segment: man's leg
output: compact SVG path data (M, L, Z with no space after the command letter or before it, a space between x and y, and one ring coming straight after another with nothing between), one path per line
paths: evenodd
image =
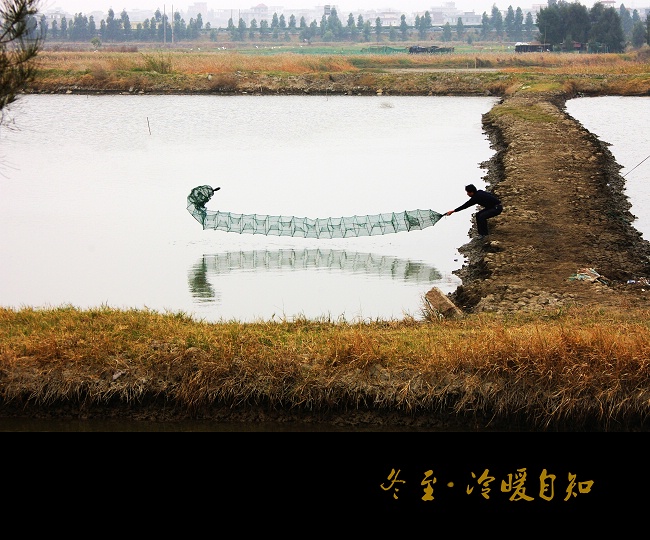
M499 206L497 207L489 208L481 210L476 214L477 231L479 235L483 236L488 235L488 228L487 219L495 216L500 214L503 208Z

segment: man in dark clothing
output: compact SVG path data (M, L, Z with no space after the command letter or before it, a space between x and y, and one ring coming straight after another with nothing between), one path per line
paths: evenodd
M503 208L499 199L494 195L483 190L477 190L473 184L468 184L465 188L467 195L471 198L466 202L453 210L448 211L445 215L448 216L455 212L463 210L473 205L479 205L484 208L476 213L476 218L477 229L480 239L488 235L488 230L487 219L498 215L502 212Z

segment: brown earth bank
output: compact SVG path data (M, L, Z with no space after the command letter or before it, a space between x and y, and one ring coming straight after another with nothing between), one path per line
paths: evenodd
M409 75L361 74L276 79L265 75L254 81L248 76L227 91L239 93L339 93L343 94L496 95L502 100L483 117L483 125L495 151L493 158L485 163L487 188L502 198L504 213L490 220L490 236L479 240L472 229L470 242L460 248L468 262L457 272L463 283L449 298L466 313L540 311L572 306L591 306L594 310L650 307L645 279L650 279L650 245L635 228L619 166L603 142L564 111L566 100L578 95L622 94L611 86L615 76L607 83L586 80L550 91L532 91L507 74L416 73ZM283 422L326 423L343 426L408 426L423 430L513 430L541 429L516 411L497 420L478 414L459 415L441 410L404 413L367 407L340 409L334 404L324 411L290 407L286 409L265 405L263 397L255 404L215 406L191 414L160 397L152 396L135 404L117 400L99 404L67 403L32 404L28 401L1 405L2 416L27 416L45 418L102 418L121 417L155 421L201 418L219 422ZM29 92L110 92L116 89L60 87L55 90L36 85ZM579 428L568 421L554 429L605 429L601 423L581 422ZM650 95L650 80L635 86L634 95ZM622 429L646 430L642 417ZM198 90L167 88L161 93L191 93ZM576 279L583 270L593 272L584 279ZM146 92L130 86L126 92Z
M521 92L505 99L484 116L483 124L496 152L487 166L486 182L503 203L504 213L490 220L490 235L485 239L474 238L460 250L469 261L458 273L463 283L452 296L456 304L468 311L498 311L539 310L550 306L579 305L597 308L644 308L648 306L648 289L646 279L650 279L650 245L632 225L633 219L620 168L604 143L563 110L567 95L562 93L531 93Z

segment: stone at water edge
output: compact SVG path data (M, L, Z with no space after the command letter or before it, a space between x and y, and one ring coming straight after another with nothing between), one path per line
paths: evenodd
M434 287L425 294L425 299L431 309L445 318L454 318L463 317L463 313L438 287Z

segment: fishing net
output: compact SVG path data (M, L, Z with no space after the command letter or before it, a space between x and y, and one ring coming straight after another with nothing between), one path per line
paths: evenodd
M228 232L311 238L341 238L380 235L424 229L435 224L443 215L431 210L417 210L360 216L317 218L312 218L289 216L273 216L258 214L241 214L207 210L205 206L219 188L204 185L196 187L192 190L187 199L187 209L201 225L204 229L213 229Z
M297 250L293 249L280 249L275 251L261 250L228 252L211 255L204 255L194 268L197 273L204 272L220 275L238 271L261 270L294 271L314 268L372 275L413 282L427 282L441 279L441 275L437 269L422 262L369 253L349 252L344 250L314 249Z
M204 299L211 300L220 294L212 287L209 278L241 271L258 271L263 270L285 272L316 269L328 271L338 271L355 274L372 275L380 278L419 283L429 283L443 278L437 269L422 262L375 254L324 249L282 249L274 251L262 250L225 252L212 255L205 255L193 266L188 275L188 281L192 295L200 301Z

